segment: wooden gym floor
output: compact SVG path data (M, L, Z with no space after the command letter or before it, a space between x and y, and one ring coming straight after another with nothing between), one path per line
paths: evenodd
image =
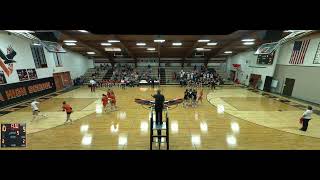
M299 106L278 100L282 99L268 97L261 93L253 92L242 87L219 87L214 91L204 88L204 101L195 108L184 108L180 105L169 110L170 124L170 150L207 150L230 149L254 150L267 149L273 150L292 149L320 149L320 116L314 113L307 132L299 131L300 125L298 121L304 110ZM39 106L42 113L47 114L49 118L44 118L31 122L31 107L26 107L0 116L0 123L27 123L27 148L3 148L1 149L56 150L86 150L90 149L101 150L149 150L149 111L140 105L134 103L134 98L152 99L150 95L155 93L155 89L147 87L128 88L124 90L119 88L111 88L116 92L118 111L96 114L96 105L100 103L100 98L107 88L99 88L94 94L86 87L82 87L53 97L41 102ZM162 92L167 99L182 98L185 89L177 86L161 86ZM60 110L62 101L66 101L72 105L75 111L72 115L73 124L64 124L66 114Z

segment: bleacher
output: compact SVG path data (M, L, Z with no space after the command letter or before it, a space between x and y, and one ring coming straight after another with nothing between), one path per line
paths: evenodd
M180 67L167 67L165 68L166 74L166 84L179 84L179 80L180 72L182 68ZM185 67L182 69L186 72L191 72L193 69L193 67ZM173 80L173 73L176 72L177 78L176 80Z
M85 73L83 77L84 77L84 84L88 84L89 82L92 78L92 74L94 74L97 70L95 68L92 68L88 69L86 73ZM100 81L105 77L109 69L105 69L107 70L99 70L97 75L95 76L95 80L99 82Z
M162 74L161 80L162 84L168 84L170 85L179 84L180 72L182 68L182 67L175 67L163 67L165 72L163 73ZM100 81L103 79L110 79L112 75L113 72L111 68L106 69L108 70L100 70L98 75L94 78L98 81ZM219 66L212 66L207 68L211 72L213 68L224 80L227 80L227 72ZM91 68L86 72L84 76L84 81L86 85L90 80L92 78L92 74L96 72L96 68ZM151 67L151 74L152 78L158 79L159 78L158 67ZM136 71L138 71L139 75L148 70L148 67L144 66L140 66L136 68ZM193 71L194 67L183 67L183 70L186 72L190 72ZM174 81L173 77L173 73L176 72L177 77Z
M113 69L111 68L109 68L103 79L105 79L110 80L113 74Z
M182 68L180 67L166 67L165 70L166 84L179 84L179 80L180 72ZM219 67L221 66L217 66L213 67L208 67L208 69L209 71L213 69L215 69L215 70L222 78L226 80L227 78L227 72L224 70ZM186 72L192 72L194 68L195 67L183 67L183 70ZM176 72L178 79L174 80L173 79L173 73Z
M158 79L158 67L151 67L151 77L154 78ZM135 69L140 73L138 74L140 74L148 69L148 67L140 66Z

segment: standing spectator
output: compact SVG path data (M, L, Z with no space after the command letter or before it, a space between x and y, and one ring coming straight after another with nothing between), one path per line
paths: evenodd
M193 71L190 75L190 78L193 82L194 80L194 75Z
M302 122L300 121L302 124L303 125L301 129L299 130L303 131L307 131L309 121L311 120L311 116L313 111L312 112L312 107L310 106L308 106L306 111L304 112L302 117L301 118Z

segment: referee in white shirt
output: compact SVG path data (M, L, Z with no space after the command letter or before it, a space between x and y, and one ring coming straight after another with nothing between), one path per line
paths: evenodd
M303 131L307 131L308 126L308 122L311 120L311 116L313 111L312 112L312 107L310 106L308 106L307 110L304 112L302 117L303 121L303 123L302 121L303 127L299 130Z
M90 82L91 92L95 92L96 84L96 83L95 79L94 79L90 80Z

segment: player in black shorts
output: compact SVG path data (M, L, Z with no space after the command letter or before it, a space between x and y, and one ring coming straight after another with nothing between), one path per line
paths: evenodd
M211 90L214 89L216 89L216 84L214 79L212 79L210 83Z
M188 89L186 89L184 93L184 96L183 107L185 107L188 100Z
M193 89L192 94L192 107L195 107L196 106L197 98L197 93L196 89Z

